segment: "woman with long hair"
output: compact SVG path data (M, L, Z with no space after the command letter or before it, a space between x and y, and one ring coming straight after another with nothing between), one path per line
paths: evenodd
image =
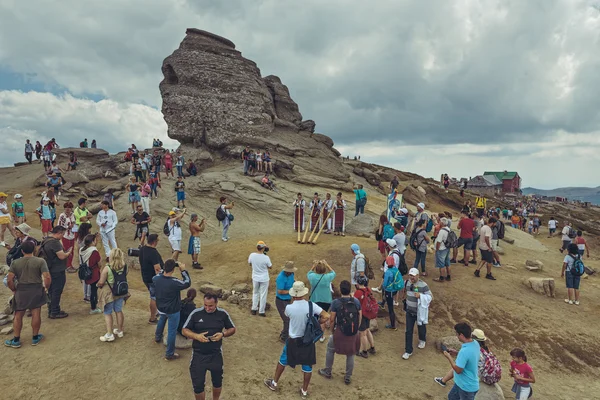
M89 222L84 222L80 224L77 236L77 246L80 252L84 245L84 241L85 237L91 233L92 226ZM84 298L84 302L89 302L91 293L91 287L82 280Z
M186 297L182 300L180 312L180 322L177 330L180 335L182 335L183 326L187 320L189 316L196 308L194 301L197 295L197 289L191 288L186 292Z
M132 210L131 212L133 215L136 211L137 206L141 199L139 191L141 185L135 180L137 178L131 177L126 187L126 191L127 189L129 194L128 201L131 206Z
M84 282L90 285L90 305L91 307L90 314L98 314L102 312L97 306L98 300L98 291L97 284L100 278L101 262L101 257L99 252L96 247L96 235L89 234L84 239L84 244L79 253L80 264L86 263L92 272L91 277Z
M62 245L65 251L67 251L75 246L75 233L73 232L73 228L76 223L75 217L73 213L73 204L69 201L64 204L64 212L59 215L58 222L58 226L63 226L66 230L61 241L62 241ZM74 252L71 252L67 260L67 272L73 273L77 270L73 266L73 256Z
M113 248L109 254L109 261L102 271L98 282L98 286L101 290L99 296L99 302L103 309L107 333L99 338L104 342L111 342L115 340L115 336L121 338L125 335L123 331L124 319L123 308L125 301L128 297L129 293L123 295L115 296L113 290L115 283L115 276L122 282L122 277L126 280L126 276L128 272L124 252L118 248ZM113 328L114 326L113 312L116 314L117 328Z
M314 262L313 266L307 275L311 288L309 300L315 303L328 312L333 300L332 295L331 284L336 277L336 273L325 260L319 260ZM325 336L322 336L320 341L325 342ZM324 331L326 327L326 323L321 325Z
M166 176L168 179L169 175L174 178L174 175L172 170L173 162L173 157L167 148L167 150L165 150L165 153L163 158L165 169Z
M382 257L382 262L385 262L387 255L388 247L387 249L386 239L392 239L395 233L393 228L388 219L387 216L382 214L380 215L379 224L376 234L376 239L378 242L378 249Z

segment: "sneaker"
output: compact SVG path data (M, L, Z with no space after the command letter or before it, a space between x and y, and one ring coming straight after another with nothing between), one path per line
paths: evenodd
M481 271L477 270L475 271L474 272L474 276L476 277L480 277L480 272Z
M373 355L376 354L376 351L374 347L371 347L368 351L368 353Z
M375 287L371 289L373 292L381 293L382 292L380 288L379 287Z
M496 262L492 264L493 267L500 268L501 266L501 264Z
M580 305L580 302L579 301L575 301L574 304L576 305Z
M173 355L167 356L165 356L165 360L169 361L176 360L180 358L180 355L177 353L173 353Z
M395 301L393 303L394 306L399 306L399 303Z
M330 378L332 377L330 373L326 373L328 372L324 369L319 369L318 372L318 374L328 379L332 379Z
M32 337L32 341L31 345L34 346L38 345L40 342L44 337L44 335L40 334L38 334L37 337L38 338Z
M356 354L360 357L364 358L368 358L368 353L365 351L360 351Z
M223 243L224 242L227 242L229 240L226 238L222 238Z
M19 348L21 347L21 343L20 340L16 340L13 338L14 339L7 340L4 342L5 346L15 348Z
M490 273L491 274L486 274L485 278L491 280L496 280L496 278Z
M60 319L68 317L68 313L62 311L57 314L53 314L49 315L49 318L52 319Z
M101 312L103 311L97 308L95 309L90 311L89 314L91 315L103 313Z
M426 345L426 342L424 341L419 341L418 346L416 346L420 349L424 349Z
M457 260L456 259L452 259L451 258L450 263L453 264L457 263Z
M319 342L323 343L325 341L325 337L323 336L321 336L319 340Z
M344 381L345 384L348 385L351 383L351 377L347 376L345 376Z
M412 356L412 353L405 353L402 355L402 359L407 360Z
M567 299L564 300L565 303L568 303L572 300Z
M569 301L565 301L570 305L573 305L575 303L571 300L567 300Z
M272 378L268 378L263 380L264 384L272 391L276 391L277 389L277 385Z
M391 324L388 324L384 326L386 327L384 328L392 330L397 331L397 328L396 327L392 327Z
M302 400L303 399L307 399L308 397L308 392L303 390L303 388L300 388L300 392Z
M475 260L470 260L469 263L472 264L477 264L477 261Z
M89 303L90 301L90 299L88 298L84 298L83 301Z
M266 317L266 313L259 313L258 315L261 317Z
M257 315L257 310L251 310L251 315Z
M114 335L106 333L106 334L100 337L100 340L103 342L113 342L115 339Z
M464 265L465 261L466 260L462 259L457 261L459 263L463 263ZM451 261L452 263L452 260Z
M451 281L451 276L449 275L446 276L446 281Z
M119 337L120 338L122 338L124 335L123 331L119 331L119 330L115 328L114 330L113 328L113 334Z
M443 378L441 377L435 377L434 380L437 383L441 386L444 387L446 387L446 383L443 382Z

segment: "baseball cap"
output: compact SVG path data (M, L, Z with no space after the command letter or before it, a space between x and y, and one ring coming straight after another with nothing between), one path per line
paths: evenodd
M411 268L409 271L409 275L414 276L418 276L419 274L419 270L416 268Z
M386 257L385 261L388 266L388 267L395 266L395 260L393 256L390 256Z
M355 253L360 253L360 248L358 244L352 244L351 246L351 250Z
M169 216L175 215L177 213L174 211L170 211L169 214Z
M257 247L265 247L267 246L265 242L264 241L260 241L257 243Z
M387 239L386 242L391 248L392 246L392 248L397 246L397 244L395 240L393 239Z
M404 214L408 214L408 209L406 208L401 208L400 211Z

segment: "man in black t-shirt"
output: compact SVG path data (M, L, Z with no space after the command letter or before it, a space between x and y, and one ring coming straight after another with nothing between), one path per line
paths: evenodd
M147 239L149 243L145 246L141 247L139 254L140 270L141 268L142 279L149 292L150 298L150 302L149 306L150 310L150 317L148 322L151 324L157 324L157 311L155 290L152 278L162 270L164 263L160 254L156 248L158 241L158 234L150 234Z
M140 238L140 247L144 246L145 240L149 232L148 222L151 222L151 218L148 213L144 212L142 206L138 205L136 209L137 212L133 215L131 222L132 224L136 225L136 233L134 239Z
M236 329L227 311L217 307L218 299L216 295L208 293L204 295L204 306L193 311L184 324L182 331L183 335L193 340L193 352L190 367L190 373L196 400L206 399L204 391L206 372L210 370L213 389L213 399L218 399L221 395L223 372L222 339L233 335Z

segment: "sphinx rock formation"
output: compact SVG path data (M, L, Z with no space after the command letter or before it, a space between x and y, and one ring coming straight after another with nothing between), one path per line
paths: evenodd
M311 184L320 182L325 186L342 188L347 186L351 179L350 174L343 165L338 152L333 147L333 141L325 135L314 133L315 121L303 119L298 106L291 97L288 89L277 76L271 75L263 78L257 65L243 56L228 39L197 29L188 29L180 47L164 60L162 70L164 78L159 85L163 101L162 111L168 126L168 136L181 142L181 150L188 159L193 159L203 167L209 167L223 159L238 158L244 146L249 145L254 149L269 149L275 161L275 171L278 176L301 183Z

